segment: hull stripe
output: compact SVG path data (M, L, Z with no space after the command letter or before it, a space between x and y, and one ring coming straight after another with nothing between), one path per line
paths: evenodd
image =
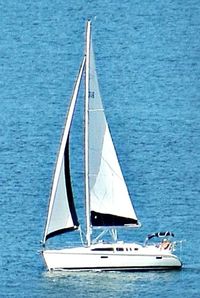
M72 268L74 267L68 268L52 268L49 270L58 271L139 271L158 270L173 270L171 269L177 270L181 268L181 266L147 266L143 267L139 266L136 266L132 267L95 267L96 268L91 267L87 267L81 268L83 267L77 268Z

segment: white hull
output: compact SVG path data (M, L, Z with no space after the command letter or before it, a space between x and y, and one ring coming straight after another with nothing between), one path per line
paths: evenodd
M117 244L97 244L90 247L85 247L71 248L56 250L44 250L43 254L48 270L76 270L80 271L91 270L114 271L114 270L121 271L148 270L175 269L181 268L182 265L179 259L169 250L162 250L159 248L152 245L143 247L143 246L136 244L115 243Z

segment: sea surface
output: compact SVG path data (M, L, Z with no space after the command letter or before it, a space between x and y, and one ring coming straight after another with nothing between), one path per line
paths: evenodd
M160 0L149 1L129 0L92 1L76 0L33 1L29 0L0 0L0 259L0 297L124 297L200 297L200 96L200 6L197 0L172 1ZM178 271L119 273L113 272L79 273L51 273L47 272L40 254L42 237L45 224L53 171L65 117L77 72L83 56L85 23L88 17L92 20L93 41L100 87L107 117L123 172L139 219L142 224L140 229L120 232L121 238L127 241L143 242L147 234L165 230L174 231L177 241L184 240L177 250L183 262L183 269ZM82 143L82 97L80 97L73 128L72 145L73 158L72 163L73 186L79 215L82 221L83 177L82 152L79 148ZM60 246L67 244L72 236L64 235L56 240Z

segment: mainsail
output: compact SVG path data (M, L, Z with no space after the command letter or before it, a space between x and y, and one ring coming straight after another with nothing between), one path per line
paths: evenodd
M71 186L70 176L69 161L69 137L71 125L78 94L79 89L84 68L85 64L85 56L81 65L73 93L65 125L61 143L57 161L54 175L48 214L44 236L43 243L49 238L54 236L65 232L77 229L79 225L74 205L73 196Z
M89 105L88 111L89 113L89 143L88 147L89 163L89 184L91 220L91 224L94 226L118 226L131 225L138 226L139 224L134 210L131 201L120 167L116 153L106 119L101 98L96 71L94 55L92 44L92 39L90 42L90 54L89 77Z

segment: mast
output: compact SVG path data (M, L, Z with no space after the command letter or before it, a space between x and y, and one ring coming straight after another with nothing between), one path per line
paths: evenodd
M86 64L85 71L85 141L85 192L86 214L86 236L87 246L91 246L91 232L90 211L90 203L89 184L89 152L88 148L89 144L89 133L88 129L89 123L89 78L90 56L90 48L91 28L91 21L89 20L87 21L86 32Z

